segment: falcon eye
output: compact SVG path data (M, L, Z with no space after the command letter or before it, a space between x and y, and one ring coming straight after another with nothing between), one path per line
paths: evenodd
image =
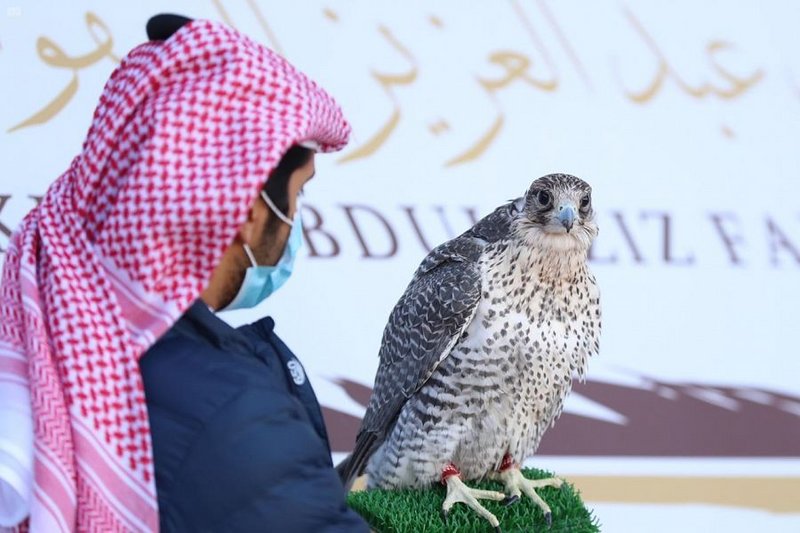
M590 197L591 196L587 195L581 199L580 206L581 209L586 209L589 207L590 203Z
M542 190L537 193L537 199L539 203L543 206L547 206L551 203L552 199L552 198L549 192Z

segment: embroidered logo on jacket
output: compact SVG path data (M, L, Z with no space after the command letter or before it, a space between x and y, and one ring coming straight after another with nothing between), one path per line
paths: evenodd
M287 363L287 367L295 384L299 386L304 384L306 380L306 377L303 369L298 360L292 360Z

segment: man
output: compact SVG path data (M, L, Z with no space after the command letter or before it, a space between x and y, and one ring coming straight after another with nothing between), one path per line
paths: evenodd
M333 470L319 408L299 363L275 335L269 317L236 331L214 316L216 309L252 306L278 288L288 276L301 236L296 196L315 171L311 147L325 152L342 148L350 129L333 99L281 57L221 23L160 15L147 24L151 41L133 49L112 74L102 94L82 150L15 231L8 248L0 293L0 432L0 526L21 525L35 531L282 531L367 530L362 521L344 506L342 489Z
M285 155L266 183L235 239L222 258L201 298L143 357L140 364L145 387L154 451L161 531L357 531L365 528L360 518L343 503L343 488L332 466L325 427L317 401L300 363L273 331L274 321L269 317L235 330L213 314L215 310L251 307L276 290L289 274L301 236L297 197L314 173L313 151L295 146Z

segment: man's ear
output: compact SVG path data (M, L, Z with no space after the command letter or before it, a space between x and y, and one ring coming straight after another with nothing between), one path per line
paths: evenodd
M242 240L243 243L252 243L255 237L256 227L256 219L254 210L252 207L248 212L248 216L245 222L240 227L237 237Z

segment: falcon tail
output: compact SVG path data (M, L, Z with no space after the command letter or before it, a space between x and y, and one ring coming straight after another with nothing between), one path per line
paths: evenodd
M346 493L350 491L355 480L364 473L368 461L374 452L380 445L374 434L368 434L364 435L359 435L356 441L356 445L354 451L336 466L336 470L342 482Z

